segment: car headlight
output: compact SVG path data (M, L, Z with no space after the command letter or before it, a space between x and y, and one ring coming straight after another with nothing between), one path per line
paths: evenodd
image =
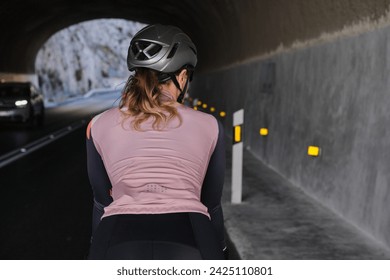
M22 107L27 105L28 103L28 101L26 100L17 100L16 102L15 100L15 105L19 107Z

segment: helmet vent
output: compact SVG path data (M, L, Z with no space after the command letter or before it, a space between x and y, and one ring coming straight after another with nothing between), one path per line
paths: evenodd
M175 54L179 46L179 43L175 43L173 47L167 57L167 59L168 59L172 58Z
M132 46L131 48L135 59L143 61L148 60L152 58L157 55L162 48L162 46L158 44L146 41L136 41Z
M197 53L196 50L192 47L190 45L189 47L193 52L196 56Z

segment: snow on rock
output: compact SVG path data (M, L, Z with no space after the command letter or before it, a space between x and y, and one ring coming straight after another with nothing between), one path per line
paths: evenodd
M99 88L121 88L129 75L126 64L127 50L131 39L144 25L140 23L117 19L101 19L81 23L62 30L51 37L42 47L37 56L36 63L36 72L38 76L39 83L46 100L50 102L61 102L71 97L80 96L92 89Z

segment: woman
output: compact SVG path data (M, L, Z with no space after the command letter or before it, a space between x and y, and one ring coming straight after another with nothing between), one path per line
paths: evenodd
M127 61L129 71L136 71L129 79L124 89L119 108L112 108L93 118L87 130L88 173L94 196L93 225L93 237L89 255L89 259L223 259L225 244L221 197L224 178L225 160L224 133L221 124L211 115L196 111L181 104L181 100L186 92L197 62L196 48L188 36L174 26L152 25L144 28L135 35L130 44Z

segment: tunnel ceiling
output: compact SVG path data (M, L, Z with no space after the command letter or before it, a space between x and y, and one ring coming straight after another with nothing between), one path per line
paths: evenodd
M36 55L43 43L53 34L66 27L83 21L102 18L118 18L148 23L157 23L177 25L190 35L198 47L200 61L199 68L205 70L228 65L253 57L274 49L281 44L287 45L295 41L315 37L324 32L337 30L345 25L366 17L375 19L385 14L389 4L389 0L250 0L87 0L2 0L0 4L0 26L1 30L0 43L0 72L17 73L33 73Z

